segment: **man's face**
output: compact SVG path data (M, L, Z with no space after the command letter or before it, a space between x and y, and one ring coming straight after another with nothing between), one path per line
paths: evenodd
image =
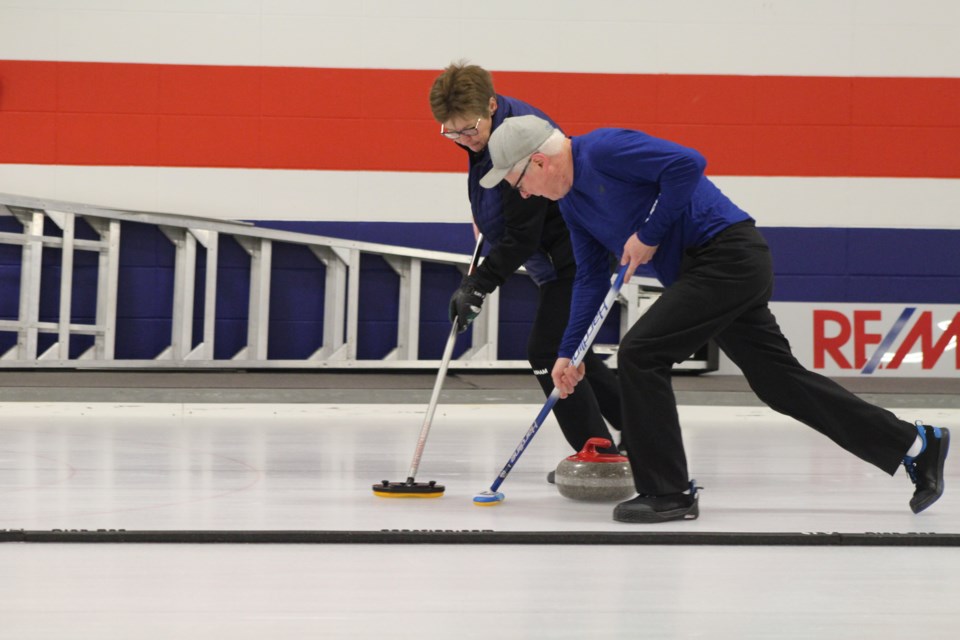
M552 174L549 170L550 165L549 158L541 153L533 153L528 162L521 166L520 170L512 172L505 177L506 182L520 193L523 198L528 198L532 196L541 196L553 200L558 200L565 195L559 187L557 180L552 178Z

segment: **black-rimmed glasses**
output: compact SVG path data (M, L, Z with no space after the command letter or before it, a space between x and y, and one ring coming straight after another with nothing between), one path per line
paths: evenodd
M458 139L461 135L470 136L476 136L479 132L479 123L482 119L482 117L477 119L476 124L472 127L465 128L460 130L445 130L444 125L441 124L440 134L449 139Z
M524 177L529 167L532 160L532 154L528 159L520 175L515 184L512 185L512 188L517 191L521 191L521 184Z

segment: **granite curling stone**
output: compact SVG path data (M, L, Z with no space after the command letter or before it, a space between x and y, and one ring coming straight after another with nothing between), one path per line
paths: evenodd
M558 464L555 474L555 483L560 495L575 500L598 502L623 500L636 494L631 469L628 459L623 455L601 453L596 449L612 447L612 443L604 438L590 438L579 453L566 458Z

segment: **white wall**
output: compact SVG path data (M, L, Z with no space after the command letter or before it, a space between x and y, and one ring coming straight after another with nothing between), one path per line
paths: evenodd
M952 0L691 0L683 2L648 0L439 2L429 0L348 2L325 0L0 0L0 59L181 64L438 70L454 59L465 58L496 71L613 73L951 77L960 77L960 4ZM284 171L198 167L133 167L0 163L0 191L135 209L158 210L225 218L311 220L462 221L469 215L460 179L448 172L388 171ZM744 176L725 178L732 191L766 225L908 226L957 228L960 187L956 180L828 176L779 178ZM903 217L904 204L919 201L926 206Z

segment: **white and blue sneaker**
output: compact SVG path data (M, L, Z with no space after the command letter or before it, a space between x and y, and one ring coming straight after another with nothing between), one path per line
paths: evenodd
M916 489L910 501L910 506L913 513L919 513L929 507L940 498L944 491L944 468L950 440L949 429L924 425L918 422L916 426L923 445L920 453L915 457L904 456L903 464Z

